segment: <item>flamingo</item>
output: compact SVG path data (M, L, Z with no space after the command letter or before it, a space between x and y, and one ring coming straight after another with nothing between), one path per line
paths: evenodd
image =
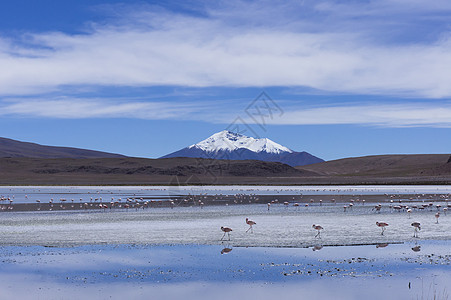
M253 227L251 226L256 225L256 222L252 221L247 218L246 219L246 223L250 226L249 229L245 232L247 233L250 229L251 231L252 234L253 232Z
M374 210L379 213L380 213L382 205L380 204L376 205L372 210L374 211Z
M421 230L420 224L421 225L419 222L414 222L410 225L414 227L414 233L413 237L414 237L418 238L418 231Z
M324 228L322 226L313 224L312 227L314 229L318 231L319 232L315 235L315 239L317 237L321 238L320 234L322 229Z
M382 235L384 235L385 227L389 225L388 223L382 222L376 222L376 224L377 226L382 228L381 236Z
M221 239L222 241L223 239L224 238L226 234L228 234L229 240L230 242L230 233L232 230L231 228L227 227L221 227L221 229L224 233L224 234Z
M440 214L438 211L435 215L436 220L436 224L440 223L439 222L438 219L439 221Z
M409 218L410 219L412 211L413 210L409 208L408 210L407 208L407 211Z

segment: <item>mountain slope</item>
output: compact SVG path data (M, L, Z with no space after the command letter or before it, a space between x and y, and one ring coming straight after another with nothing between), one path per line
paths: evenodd
M0 157L18 157L41 158L113 158L126 157L122 155L97 151L66 147L46 146L27 142L23 142L5 138L0 138Z
M107 185L114 184L125 185L129 184L136 185L145 185L154 184L158 185L197 184L256 184L277 182L282 183L287 180L302 181L318 175L311 172L298 170L282 163L255 161L228 161L193 158L150 159L125 157L126 158L97 158L83 159L61 158L52 159L46 158L31 158L18 157L14 158L0 158L0 185L40 185L44 184L57 185L65 184L70 185Z
M228 131L225 130L215 134L204 140L198 143L169 154L161 158L183 157L221 159L234 160L256 160L274 162L279 162L294 166L306 165L316 163L323 162L323 160L306 152L296 152L290 149L272 141L266 138L257 139Z
M365 176L369 175L386 176L428 176L451 175L451 158L449 154L419 154L417 155L381 155L360 157L348 158L314 164L307 166L296 167L297 169L310 171L318 173L322 175L331 176Z

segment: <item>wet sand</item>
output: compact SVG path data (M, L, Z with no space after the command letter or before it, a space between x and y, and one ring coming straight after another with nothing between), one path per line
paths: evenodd
M350 203L333 203L321 204L313 202L298 206L292 204L274 203L269 206L265 204L207 205L164 207L101 209L46 211L1 212L0 227L0 245L40 245L71 246L97 244L195 244L216 245L223 235L220 226L232 227L230 242L234 246L259 247L308 247L320 243L324 245L354 245L384 243L396 243L416 240L411 222L421 222L420 239L451 240L451 216L443 210L448 204L445 200L441 202L411 202L407 205L420 207L426 205L424 209L413 209L410 214L404 209L395 209L395 203L383 202L379 211L375 209L375 204L355 202L351 208ZM246 232L249 227L245 222L246 217L258 223L253 228L254 233ZM322 225L321 239L315 237L316 231L312 228L312 224ZM389 224L383 236L376 222L385 222ZM435 217L437 204L441 205L438 223Z

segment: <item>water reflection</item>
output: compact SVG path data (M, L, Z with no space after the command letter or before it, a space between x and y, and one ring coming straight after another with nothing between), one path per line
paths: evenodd
M413 250L411 251L417 252L421 251L421 247L422 246L418 245L416 246L415 246L411 248Z
M313 252L314 251L318 251L322 249L323 247L323 245L316 245L312 247Z
M230 253L233 249L231 248L225 247L227 248L224 248L221 250L221 254L226 254Z
M63 290L70 294L78 290L87 292L76 296L86 296L88 292L102 291L106 293L96 298L119 298L119 294L113 291L119 286L127 286L121 289L125 298L137 298L130 292L137 283L147 289L154 284L156 292L170 285L169 291L178 286L180 293L175 297L162 297L166 299L183 298L207 299L206 286L212 294L220 292L224 296L222 289L226 280L230 286L253 287L248 292L248 296L258 294L260 299L306 297L330 299L362 299L369 290L374 290L371 295L372 300L376 295L387 298L418 299L417 295L422 295L422 283L418 278L423 277L426 282L437 275L441 283L451 280L450 262L447 257L451 241L430 242L425 240L421 246L416 244L393 244L385 251L376 250L374 245L333 247L321 244L308 248L292 248L234 247L227 242L212 246L192 245L153 246L137 245L86 246L69 248L21 247L0 247L2 258L0 262L0 297L13 298L14 291L21 296L21 286L25 286L29 295L36 291L42 299L56 297L47 291ZM427 255L422 256L411 252L409 248L414 252L422 251L426 254L434 254L432 263ZM193 283L201 283L195 293L188 287ZM233 251L232 255L218 259L218 252L225 255ZM227 295L228 299L240 296L235 292ZM322 292L314 295L307 294L317 290ZM376 246L388 247L388 242ZM314 254L310 249L314 251L323 250ZM411 281L411 290L407 289Z

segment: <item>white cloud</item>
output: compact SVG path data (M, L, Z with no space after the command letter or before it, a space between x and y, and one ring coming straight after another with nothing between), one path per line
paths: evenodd
M198 113L209 109L208 104L202 103L182 103L160 102L116 101L101 99L64 98L47 100L37 99L9 99L0 105L0 116L18 116L75 119L94 118L132 118L156 120L161 120L170 119L174 120L179 119L188 119Z
M355 124L388 127L438 127L451 128L451 103L441 104L389 104L375 105L361 104L323 107L303 108L305 109L291 108L287 110L280 116L266 117L264 121L268 124L283 125L320 125L343 124ZM247 117L246 122L252 123L251 119Z
M210 102L203 101L179 102L164 101L154 102L121 99L109 100L94 98L89 99L81 98L25 99L9 99L0 104L0 116L13 116L78 119L93 118L131 118L153 120L187 120L200 121L208 123L227 124L239 117L249 124L255 124L256 120L271 125L319 125L350 124L389 127L436 127L451 128L451 102L442 101L438 102L411 104L370 104L366 103L348 104L328 104L320 106L302 106L285 101L282 108L284 112L280 115L278 112L271 115L262 109L263 118L255 115L255 121L247 115L244 108L229 100Z
M381 24L384 14L387 22L396 22L396 15L409 16L397 21L412 22L411 18L421 16L425 10L428 17L444 17L440 12L450 13L451 7L444 2L442 8L430 5L427 10L420 0L409 4L403 0L392 1L372 2L365 4L340 5L333 1L306 1L303 5L290 2L282 6L276 6L269 2L247 2L235 1L221 7L207 7L207 17L197 17L179 14L147 7L130 13L116 24L94 25L91 31L84 34L72 35L58 32L48 33L26 34L21 40L0 39L0 95L22 95L58 90L64 91L65 86L101 85L142 86L174 85L195 87L218 86L234 87L249 86L255 87L272 86L305 86L326 91L380 94L406 94L421 97L441 98L451 96L451 45L446 30L432 44L414 40L406 43L385 43L372 37L383 34L387 24ZM349 15L357 16L363 12L369 20L353 20ZM315 12L321 17L311 17L309 12ZM231 14L232 9L240 11L235 16Z

